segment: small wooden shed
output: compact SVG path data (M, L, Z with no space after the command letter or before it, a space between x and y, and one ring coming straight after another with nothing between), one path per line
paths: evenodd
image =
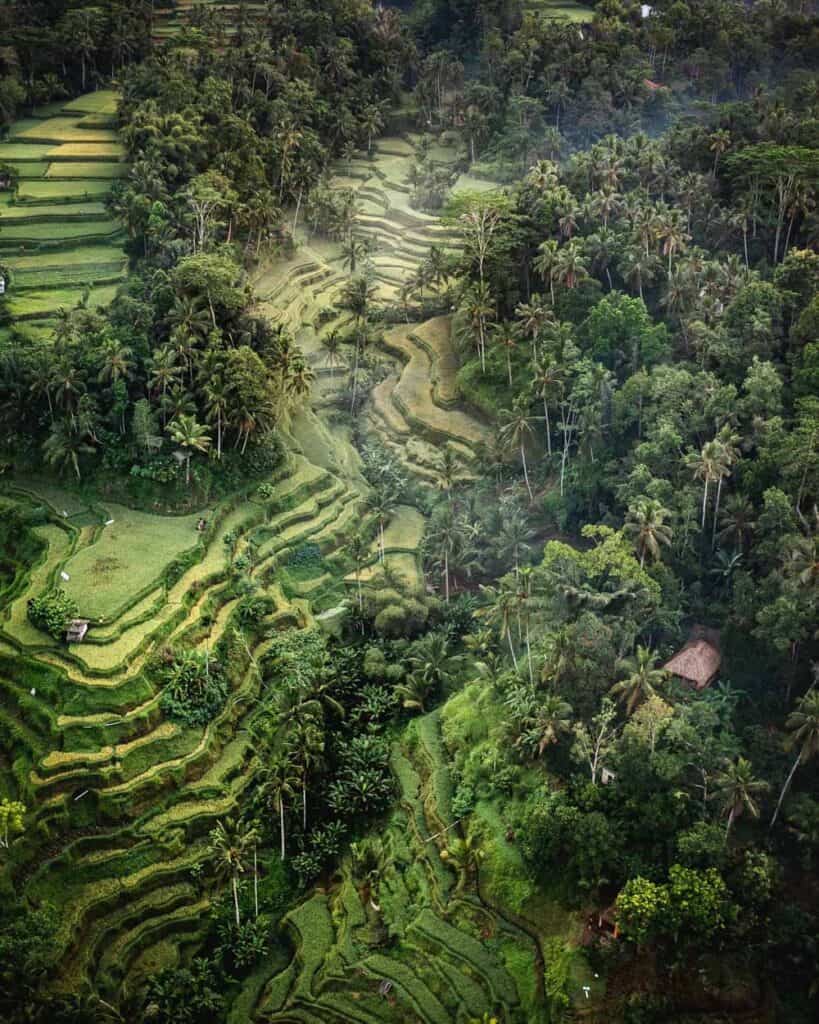
M69 624L66 630L66 643L81 643L87 634L89 624L87 620L77 619L73 619Z
M684 683L700 691L711 685L718 676L721 665L721 655L719 641L719 631L702 626L694 626L687 644L664 665L664 669Z

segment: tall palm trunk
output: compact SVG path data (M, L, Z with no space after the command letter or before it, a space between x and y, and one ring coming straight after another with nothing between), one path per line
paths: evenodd
M283 797L281 795L279 799L280 821L280 831L281 853L281 860L284 861L286 857L285 840L285 813Z
M708 479L706 479L704 485L702 508L701 528L704 533L706 521L706 509L709 485Z
M241 927L240 917L240 913L238 897L238 893L237 876L235 871L232 876L232 886L234 902L235 914L237 929Z
M449 574L449 570L448 551L446 549L444 555L444 571L445 593L445 599L448 604L450 599Z
M254 844L254 897L255 919L258 919L259 914L258 891L258 879L257 856L257 848Z
M525 454L525 449L523 440L521 440L520 449L521 458L525 481L530 500L533 501L533 494L530 483L527 464Z
M785 796L791 784L795 772L801 761L801 748L796 759L786 779L782 789L773 815L770 823L769 828L773 828L778 817Z
M545 420L547 432L547 452L550 457L552 454L552 445L550 421L547 399L544 397L543 403L544 407Z
M717 522L718 518L723 477L720 474L718 481L715 503L714 516L712 527L712 548L714 548L716 544L716 540Z
M307 829L307 771L305 766L303 779L302 792L302 802L303 832L306 833Z

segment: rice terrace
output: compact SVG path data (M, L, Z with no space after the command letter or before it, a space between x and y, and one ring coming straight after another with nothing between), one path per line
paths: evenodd
M808 1024L816 1016L819 835L819 405L815 5L461 0L99 3L9 0L0 18L0 1024L570 1024Z

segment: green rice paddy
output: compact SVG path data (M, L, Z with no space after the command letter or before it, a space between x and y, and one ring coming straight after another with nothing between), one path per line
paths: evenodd
M10 141L0 144L0 162L10 163L19 174L17 193L0 195L0 252L12 271L7 293L11 315L20 323L47 323L61 307L70 308L86 298L91 307L109 304L127 265L120 243L123 229L109 214L104 203L113 181L127 173L128 167L122 162L124 151L112 126L118 95L107 89L65 104L51 104L12 126Z

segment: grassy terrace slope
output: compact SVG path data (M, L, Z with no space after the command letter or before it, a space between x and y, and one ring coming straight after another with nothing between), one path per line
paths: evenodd
M104 202L114 180L128 172L123 149L117 138L114 119L117 97L114 92L102 90L71 102L55 111L54 104L42 113L13 124L9 139L0 145L0 162L11 164L18 176L19 186L15 195L0 192L0 260L11 268L11 281L8 288L10 313L19 322L42 322L52 318L60 307L71 308L86 297L90 307L109 303L126 269L120 225L108 214Z

